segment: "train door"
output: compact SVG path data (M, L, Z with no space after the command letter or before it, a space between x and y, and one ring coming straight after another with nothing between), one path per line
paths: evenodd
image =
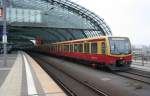
M106 45L104 41L102 42L101 43L101 51L103 55L106 55Z
M106 46L105 41L99 41L98 44L98 54L100 54L105 55L106 53Z

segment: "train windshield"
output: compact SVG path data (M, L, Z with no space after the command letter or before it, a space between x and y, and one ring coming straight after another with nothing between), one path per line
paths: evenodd
M131 46L130 42L128 38L118 37L109 37L110 46L110 50L111 54L118 54L116 55L125 54L130 54L131 52Z

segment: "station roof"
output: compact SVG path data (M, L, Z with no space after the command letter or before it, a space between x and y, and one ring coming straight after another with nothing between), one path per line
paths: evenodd
M112 35L111 31L109 27L105 22L104 19L98 16L94 13L75 3L69 0L8 0L7 5L7 10L8 32L8 36L13 39L20 38L30 39L35 39L37 36L42 38L41 39L45 42L51 42L62 41L78 39L85 38L89 38L93 37L98 36Z

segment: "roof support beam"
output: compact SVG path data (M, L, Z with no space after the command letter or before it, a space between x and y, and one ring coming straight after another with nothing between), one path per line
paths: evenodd
M54 29L50 29L57 33L58 33L60 37L61 36L65 39L63 40L67 40L66 36L59 31L60 30Z
M110 28L108 27L104 21L104 19L99 17L92 12L91 12L83 7L79 6L80 5L73 3L75 2L67 1L68 2L64 1L52 0L48 0L50 4L51 2L52 5L56 5L57 6L58 5L63 8L68 10L69 11L70 11L79 15L83 17L81 18L86 18L88 20L96 26L97 26L98 29L100 29L104 36L105 35L112 35Z
M76 38L69 29L66 29L66 33L67 32L71 35L73 39L77 39Z
M81 30L82 33L85 38L87 38L87 36L83 30Z
M44 31L49 33L55 36L57 41L61 41L62 39L60 38L64 38L66 41L66 37L63 35L61 35L63 34L57 31L57 30L53 28L54 29L47 29L43 28L43 29L40 28L39 30L43 31L44 29Z
M46 31L53 36L54 38L55 36L55 40L56 40L59 41L57 40L61 41L60 37L56 34L50 31Z

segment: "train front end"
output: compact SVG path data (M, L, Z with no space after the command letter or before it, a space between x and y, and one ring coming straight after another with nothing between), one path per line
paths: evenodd
M108 58L106 58L107 63L106 63L108 67L112 70L125 70L129 69L132 62L131 46L130 40L126 37L108 37L108 41L107 39L108 43L107 45L108 47Z

